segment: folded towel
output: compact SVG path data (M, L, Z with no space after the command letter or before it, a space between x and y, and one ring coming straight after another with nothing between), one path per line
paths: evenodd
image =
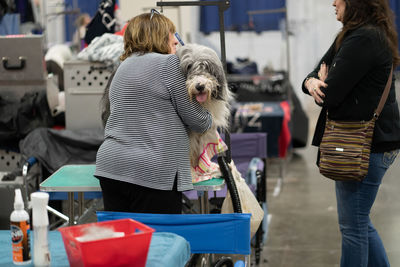
M198 165L192 168L192 182L195 183L203 181L212 179L214 177L220 177L221 175L218 164L211 161L214 155L222 152L227 150L227 147L217 131L216 130L215 139L210 141L210 142L203 146L203 150L199 157L199 161Z

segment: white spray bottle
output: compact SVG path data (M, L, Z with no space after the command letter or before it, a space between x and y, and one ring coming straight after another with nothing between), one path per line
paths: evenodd
M50 266L50 254L48 244L48 230L49 222L47 210L47 206L49 198L49 194L44 192L35 192L31 194L32 214L33 236L33 260L34 266Z
M19 188L15 190L14 210L10 216L10 223L12 246L12 251L13 263L17 265L31 264L30 242L29 237L30 228L29 219L29 214L24 209L24 204L21 193L21 191Z

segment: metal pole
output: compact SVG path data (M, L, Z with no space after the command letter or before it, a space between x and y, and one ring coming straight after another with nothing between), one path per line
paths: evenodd
M161 2L163 1L155 3L160 7L167 6L218 6L219 22L220 41L221 53L221 60L224 70L226 76L227 74L226 54L225 41L224 16L224 12L230 7L230 0L222 0L220 1L183 1ZM228 130L225 134L225 142L228 148L226 152L225 158L227 163L231 163L231 148L230 135Z
M173 1L163 2L161 1L156 3L156 5L161 7L164 6L215 6L224 5L228 4L228 8L229 6L229 0L224 0L220 1Z
M224 6L220 5L218 6L219 20L220 37L221 55L221 60L224 68L225 74L227 74L226 55L225 35L224 20L224 11L228 8L230 3L229 1L225 1L226 6L225 4Z
M290 53L289 36L289 23L287 11L286 9L285 15L286 25L286 37L287 45L286 43L287 53L287 71L288 79L290 82Z
M222 0L220 1L175 1L165 2L159 1L161 2L156 2L156 5L161 7L166 6L218 6L219 17L220 33L221 58L222 63L224 68L225 74L227 74L226 59L225 41L224 28L224 19L223 12L229 8L230 6L230 0Z
M281 13L286 12L286 8L279 8L277 9L270 9L258 10L248 11L247 14L250 15L266 14L270 14Z
M68 222L69 226L75 225L74 224L75 219L74 206L74 192L68 192L68 196L69 216L69 220Z
M288 80L290 80L290 55L289 36L289 22L288 18L287 9L286 7L283 8L273 9L257 10L249 11L246 13L250 16L254 15L269 14L284 13L285 15L285 37L287 44L286 42L287 62L287 72Z

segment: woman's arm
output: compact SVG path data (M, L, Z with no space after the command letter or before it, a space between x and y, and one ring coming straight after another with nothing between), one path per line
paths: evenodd
M318 73L320 70L322 65L325 64L325 65L328 69L335 55L335 42L334 42L321 59L313 71L307 75L302 84L302 88L303 92L307 94L311 94L309 89L313 89L311 88L311 84L309 84L312 80L313 79L319 79ZM322 85L322 82L318 84Z
M369 32L363 31L359 33L354 33L345 38L330 68L326 81L326 82L329 85L321 90L325 93L324 105L328 108L339 106L359 82L368 72L373 67L376 44L371 36L367 34Z
M192 130L200 133L204 132L210 128L212 123L212 118L210 113L200 105L197 101L193 101L189 99L188 93L186 87L186 79L181 71L180 66L180 62L177 56L173 55L173 56L168 57L166 68L167 68L168 76L164 80L167 87L169 91L171 96L172 102L178 114L181 118L185 125L186 125Z

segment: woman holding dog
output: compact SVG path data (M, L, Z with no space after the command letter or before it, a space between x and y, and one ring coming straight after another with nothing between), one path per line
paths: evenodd
M307 76L302 85L304 93L311 95L322 108L316 127L312 144L319 147L324 132L327 110L330 119L351 121L370 120L380 99L391 72L391 67L396 68L400 61L398 50L397 35L393 19L393 15L388 4L388 0L333 0L337 19L344 25L332 45L320 61L317 67ZM385 105L375 125L369 164L368 173L362 182L342 181L335 181L338 216L339 225L342 237L342 244L341 267L390 266L383 244L370 219L369 215L383 177L386 171L396 158L400 147L400 125L399 112L393 80Z
M97 153L95 177L99 178L102 190L105 210L147 213L182 213L182 191L193 189L190 169L188 131L204 132L210 128L212 123L211 115L195 101L190 101L185 84L186 78L181 72L179 59L175 54L178 41L174 38L175 26L167 17L155 12L138 15L130 20L124 35L124 52L121 58L122 62L118 68L111 83L109 92L110 114L105 127L105 138Z

